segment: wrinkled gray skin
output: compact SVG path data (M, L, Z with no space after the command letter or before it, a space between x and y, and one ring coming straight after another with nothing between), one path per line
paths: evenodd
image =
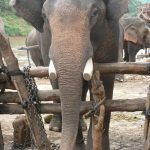
M32 29L32 30L28 35L26 39L26 46L27 46L39 45L40 41L39 43L40 38L39 40L39 34L40 34L36 29ZM44 63L42 58L41 49L39 48L35 48L37 49L31 49L30 52L31 58L35 65L38 66L44 66Z
M120 51L122 54L122 50L124 48L125 55L124 60L127 61L135 62L135 57L138 51L143 48L149 48L150 46L150 29L147 25L145 21L138 17L125 17L127 18L122 17L121 19L120 17L120 22L123 34L122 32L122 36L124 38L121 40L124 40L124 43L123 48L121 48Z
M49 49L49 56L53 61L58 75L58 79L60 92L61 105L62 113L62 125L61 150L85 150L85 145L82 139L83 137L80 126L79 119L79 112L81 103L81 99L85 97L88 87L87 83L83 79L82 74L85 64L89 57L93 57L93 61L99 63L116 62L118 59L119 22L121 15L127 11L127 0L46 0L43 6L44 1L38 0L12 0L11 5L16 9L17 13L29 22L40 31L44 30L43 29L43 23L47 26L51 33L52 39L49 43L51 43ZM103 82L105 88L106 98L108 99L112 98L113 89L114 81L114 74L110 75L101 75L101 79ZM105 113L105 118L104 127L103 150L109 150L109 131L108 133L110 118L110 112ZM91 127L90 127L88 143L87 149L92 150L91 135ZM43 18L40 16L43 11Z

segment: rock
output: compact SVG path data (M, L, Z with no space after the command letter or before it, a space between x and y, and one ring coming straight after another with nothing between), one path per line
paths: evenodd
M52 115L48 115L44 117L44 122L47 124L49 124L53 116Z
M28 125L27 120L25 116L17 116L13 122L14 133L13 134L14 145L13 146L14 148L27 147L31 145L31 141L30 130Z

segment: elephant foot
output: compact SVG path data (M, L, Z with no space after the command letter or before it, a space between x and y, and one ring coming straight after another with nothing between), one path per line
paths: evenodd
M57 132L61 132L62 124L61 116L59 115L53 115L53 116L50 122L49 129L49 130ZM86 131L87 129L87 125L84 119L82 118L80 118L80 122L82 127L82 131Z
M86 147L84 143L82 144L78 144L76 143L74 150L86 150Z
M87 129L87 125L84 118L82 118L84 117L80 118L80 122L82 129L82 131L86 131Z
M57 132L61 132L62 125L61 116L59 115L53 115L53 116L50 123L49 128L49 130Z
M44 117L44 121L47 125L48 124L51 122L53 115L48 115Z

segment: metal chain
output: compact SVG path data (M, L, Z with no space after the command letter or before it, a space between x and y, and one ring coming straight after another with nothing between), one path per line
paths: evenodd
M36 86L34 78L33 79L30 75L30 67L24 67L24 78L28 93L28 101L29 99L28 105L31 106L35 105L34 106L36 107L37 111L36 113L36 110L34 110L29 111L29 117L30 121L32 118L31 117L31 112L33 111L34 117L38 119L36 119L37 122L35 123L39 124L37 125L42 124L42 129L40 129L40 134L39 136L41 137L41 141L45 142L43 140L43 134L46 134L42 120L42 118L40 114L40 101L38 100L37 91L37 86ZM29 128L30 128L31 131L33 126L32 122L33 121L29 122L31 123ZM33 142L32 140L31 145L33 150L34 149ZM30 108L32 107L28 107ZM46 144L45 145L46 147Z
M42 119L40 112L40 105L41 103L38 97L37 91L38 93L38 91L36 83L33 77L31 77L30 72L30 67L24 67L24 78L28 93L28 105L33 106L35 106L37 110L38 111L34 110L29 111L30 113L32 112L35 116L33 117L35 117L37 122L36 123L40 126L42 126L40 130L40 135L39 135L41 139L45 145L45 150L49 150L46 146L46 144L43 138L46 134L46 133ZM50 143L51 145L51 150L59 150L59 146L60 147L58 144ZM31 114L29 114L29 118L31 121L30 129L31 131L33 126L31 118ZM31 145L33 150L34 145L33 147L33 142L31 142L32 143ZM31 108L30 106L29 108Z

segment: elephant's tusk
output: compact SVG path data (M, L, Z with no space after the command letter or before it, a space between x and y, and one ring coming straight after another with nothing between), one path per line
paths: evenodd
M92 57L91 57L87 60L83 73L83 78L88 81L91 80L93 73L93 64Z
M49 69L48 68L49 74L49 76L51 80L55 80L57 78L56 69L55 68L52 60L50 60Z

